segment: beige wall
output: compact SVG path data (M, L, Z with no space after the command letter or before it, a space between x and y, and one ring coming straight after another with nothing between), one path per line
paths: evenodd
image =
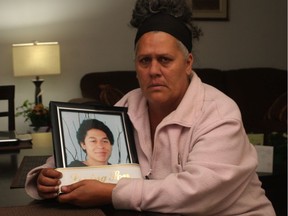
M34 100L34 87L30 77L14 78L12 70L11 44L16 43L37 41L58 41L61 46L61 64L62 72L60 76L44 76L45 81L41 87L44 92L43 101L47 106L50 100L61 101L66 101L72 98L80 97L79 81L83 74L95 71L118 70L126 70L133 69L133 42L135 31L128 26L131 13L135 0L60 0L0 0L0 84L16 84L16 106L20 105L25 99ZM287 0L230 0L230 21L224 22L201 21L197 22L204 32L204 36L194 45L195 67L209 67L223 69L228 69L248 67L266 67L287 68L287 22L286 18ZM16 120L17 131L24 132L28 127L19 116Z

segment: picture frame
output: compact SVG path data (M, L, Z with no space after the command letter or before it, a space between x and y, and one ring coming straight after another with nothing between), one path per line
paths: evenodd
M225 21L229 20L228 13L228 0L190 0L190 2L192 9L192 15L194 20L198 20L217 21Z
M127 114L127 108L123 107L115 107L83 104L64 102L50 101L49 107L51 119L53 146L55 158L55 164L57 168L68 168L72 161L85 161L86 154L77 140L77 131L84 120L91 119L95 119L104 123L112 132L114 139L114 143L112 146L112 152L109 161L109 165L118 164L139 164L134 141L132 125Z

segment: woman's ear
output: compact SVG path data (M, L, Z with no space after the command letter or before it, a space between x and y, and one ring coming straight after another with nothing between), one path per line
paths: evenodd
M186 75L187 73L188 77L191 77L192 73L193 58L192 52L191 54L190 52L186 60L187 66L186 71Z

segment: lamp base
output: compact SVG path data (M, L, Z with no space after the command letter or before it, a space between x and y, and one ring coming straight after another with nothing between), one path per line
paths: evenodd
M35 87L35 105L38 104L42 104L42 96L41 85L44 81L44 79L40 79L39 76L35 76L37 77L31 81L34 83Z

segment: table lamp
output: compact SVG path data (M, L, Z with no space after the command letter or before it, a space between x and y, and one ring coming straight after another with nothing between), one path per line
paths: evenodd
M24 76L33 76L37 77L31 81L35 84L35 104L42 104L42 96L41 85L45 80L38 77L41 75L47 75L60 74L60 50L58 42L33 42L35 43L15 44L12 45L13 61L13 71L15 77Z

